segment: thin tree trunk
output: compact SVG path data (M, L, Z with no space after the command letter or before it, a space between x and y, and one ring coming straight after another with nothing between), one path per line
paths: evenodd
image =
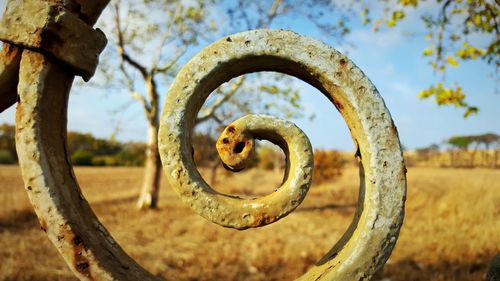
M457 165L457 154L456 156L457 151L454 149L449 150L451 151L450 156L451 161L450 162L450 167L456 167Z
M157 207L158 201L159 188L161 171L161 162L158 149L158 123L154 124L149 124L148 135L148 144L146 154L144 176L140 196L136 206L140 209L153 209Z
M483 152L483 166L486 167L490 167L490 154L489 143L485 143L485 150Z
M500 158L499 156L500 154L500 149L495 149L494 156L494 162L493 167L495 168L499 168L500 166L498 163L498 158Z
M473 149L471 153L471 156L469 165L472 169L473 167L474 169L476 161L475 160L477 152L477 149Z
M153 209L157 207L161 172L161 162L158 147L159 116L158 99L159 99L157 91L156 84L152 75L145 75L146 86L147 94L149 98L149 106L145 103L145 109L149 126L148 129L148 143L146 152L144 176L140 196L136 206L140 209Z
M212 186L214 186L216 184L217 176L217 171L220 164L221 163L220 160L217 160L212 164L211 169L211 179L210 181Z

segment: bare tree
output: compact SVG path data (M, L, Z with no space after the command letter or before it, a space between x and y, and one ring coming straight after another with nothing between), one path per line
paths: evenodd
M107 32L110 39L112 48L106 55L104 59L104 65L101 69L105 77L103 86L108 87L113 83L118 88L126 88L131 97L140 103L144 111L148 125L148 129L144 176L137 207L141 209L148 208L156 208L158 201L158 195L161 171L161 163L159 155L157 138L159 128L160 98L160 89L165 88L175 75L179 61L191 46L198 44L199 40L206 31L213 30L204 13L204 1L168 1L155 0L151 1L113 1L108 12L109 17L103 22L103 26L112 32ZM119 74L112 70L118 68Z
M329 25L330 16L315 14L319 10L324 12L327 8L332 11L337 7L327 1L301 1L297 7L288 1L275 0L271 2L263 1L204 1L200 0L184 1L160 0L136 1L122 1L114 0L101 25L110 39L108 50L101 56L100 77L93 82L95 86L107 88L126 89L130 96L142 105L148 124L148 138L145 165L145 174L137 207L141 209L157 207L161 167L157 139L159 126L160 98L159 92L168 88L179 68L180 64L184 63L190 51L215 40L227 34L250 29L269 27L277 17L291 15L296 12L309 20L321 31L331 30L328 35L341 39L345 31L337 23ZM200 112L197 123L213 122L220 127L224 125L224 121L249 112L260 106L261 111L270 112L274 110L293 116L299 115L300 107L298 91L282 82L275 82L284 76L266 74L262 83L255 83L257 75L242 76L216 89ZM253 101L259 100L262 92L278 98L258 106ZM236 98L236 92L258 93L241 97ZM310 5L325 8L309 10ZM214 162L214 169L218 168L218 162Z

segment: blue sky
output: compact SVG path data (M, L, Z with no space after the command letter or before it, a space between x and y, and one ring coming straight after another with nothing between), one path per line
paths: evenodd
M422 36L410 36L405 34L422 31L422 26L417 13L410 13L405 21L395 28L374 33L369 28L355 24L350 35L346 38L348 42L354 43L355 48L346 44L338 45L323 37L306 21L295 18L281 18L270 27L291 29L298 33L316 38L346 53L351 60L367 74L382 95L398 129L402 144L409 149L426 146L432 143L438 143L453 135L476 134L491 132L500 134L500 95L494 93L495 87L492 68L480 61L464 63L458 68L449 70L447 77L450 81L459 81L465 92L469 94L467 102L480 108L480 113L466 119L462 117L463 111L452 107L438 107L433 100L421 100L417 98L417 92L437 81L427 61L421 54L427 43ZM112 133L118 119L121 123L121 130L118 139L125 141L131 140L142 141L146 140L146 122L140 105L134 104L116 114L111 113L130 101L127 95L107 94L92 88L81 88L71 94L70 101L68 123L69 129L84 132L90 132L99 137L108 138ZM306 132L315 148L353 150L352 141L346 126L338 113L326 98L307 84L300 82L298 85L306 112L315 113L316 117L313 121L298 119L293 121ZM0 114L0 123L14 123L15 107ZM0 0L0 9L5 5L5 1ZM200 49L190 51L190 56L194 53Z

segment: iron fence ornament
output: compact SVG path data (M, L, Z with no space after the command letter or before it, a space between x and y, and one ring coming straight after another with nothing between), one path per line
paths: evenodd
M244 165L245 160L249 158L254 146L254 138L266 139L275 143L284 150L287 160L285 175L282 186L270 195L255 199L244 199L218 193L206 183L198 172L192 156L190 130L175 130L180 122L191 121L187 119L181 120L177 119L172 115L183 116L189 118L187 112L169 112L168 108L164 114L159 136L160 142L160 152L169 183L179 196L199 214L205 218L222 226L240 229L263 226L274 222L290 213L302 202L310 186L312 179L313 160L311 144L303 132L291 122L265 115L248 115L237 120L227 127L217 142L217 149L222 160L227 166L240 170ZM174 92L177 86L172 88L167 103L171 102L176 103L173 99L177 99ZM182 105L169 108L188 108ZM182 94L178 95L189 99L189 95ZM179 88L188 89L184 83ZM179 99L177 104L183 100Z
M162 160L167 177L174 190L202 216L221 225L240 229L268 224L288 214L300 204L311 182L312 170L311 145L301 130L289 122L268 116L250 115L238 120L227 128L218 142L219 153L228 166L238 169L242 167L253 146L253 138L267 138L285 148L289 162L283 186L271 195L247 201L216 193L206 184L196 170L191 153L191 137L195 119L200 108L210 93L222 83L242 74L259 71L276 71L291 75L311 84L327 97L343 116L357 145L360 162L360 192L357 210L351 225L338 243L299 280L356 280L369 279L387 260L395 244L403 220L406 189L406 172L396 128L380 95L368 78L346 57L322 43L289 31L277 30L253 30L226 37L204 49L188 62L180 72L169 90L162 115L159 140ZM17 83L18 104L16 114L16 144L25 187L42 227L76 276L82 280L153 280L157 279L127 255L99 221L82 194L71 165L66 144L67 103L74 76L79 71L64 60L42 48L29 48L21 44L13 46L23 52L17 67L0 68L0 81L3 86L14 71L18 71L19 82L12 78L12 83ZM58 11L74 14L91 27L109 0L73 1L39 1L48 5L58 5ZM18 4L23 1L11 0L8 5ZM92 69L88 68L82 75L92 74ZM60 33L61 41L69 34ZM2 55L1 61L8 61L7 57Z
M361 179L359 200L356 213L351 225L338 243L299 280L356 280L369 279L387 260L395 244L403 220L406 189L406 170L396 128L380 95L368 78L346 57L334 49L320 42L289 31L279 30L254 30L228 36L203 49L182 68L168 91L160 124L159 145L165 172L171 186L194 210L204 217L218 224L229 227L242 228L265 225L289 213L280 210L292 210L296 207L294 198L281 201L287 204L279 206L271 199L276 193L252 201L261 207L250 216L245 216L251 209L252 203L220 194L210 188L203 180L197 171L192 157L190 139L198 112L210 93L224 82L244 74L259 71L276 71L294 76L314 86L330 100L343 116L358 147L358 153L361 163L360 175ZM289 147L290 151L287 164L290 168L289 179L299 172L292 168L300 165L295 162L303 152L295 148L308 146L291 142L280 147ZM250 115L238 120L238 126L244 126L253 122L269 124L274 122L272 117ZM297 133L292 130L286 129L281 125L272 129L285 139ZM229 126L218 141L218 145L227 135ZM302 173L309 179L312 173L312 169ZM275 219L275 213L282 215Z

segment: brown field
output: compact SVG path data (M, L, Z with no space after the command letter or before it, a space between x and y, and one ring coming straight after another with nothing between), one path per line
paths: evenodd
M129 254L151 272L167 280L290 280L301 275L332 246L346 229L352 218L357 197L359 179L355 168L348 168L337 182L312 187L303 204L293 213L275 224L262 228L243 231L222 228L207 221L195 214L177 198L166 184L162 185L159 211L138 212L133 207L141 177L141 168L77 168L76 172L85 195L101 220ZM482 169L450 169L410 168L408 172L409 185L405 222L395 250L380 275L379 280L484 280L489 262L500 249L500 170ZM62 259L40 229L24 190L18 166L0 166L0 280L75 280ZM226 193L261 195L270 192L279 183L282 176L276 173L252 170L229 177L224 172L219 177L218 189Z

